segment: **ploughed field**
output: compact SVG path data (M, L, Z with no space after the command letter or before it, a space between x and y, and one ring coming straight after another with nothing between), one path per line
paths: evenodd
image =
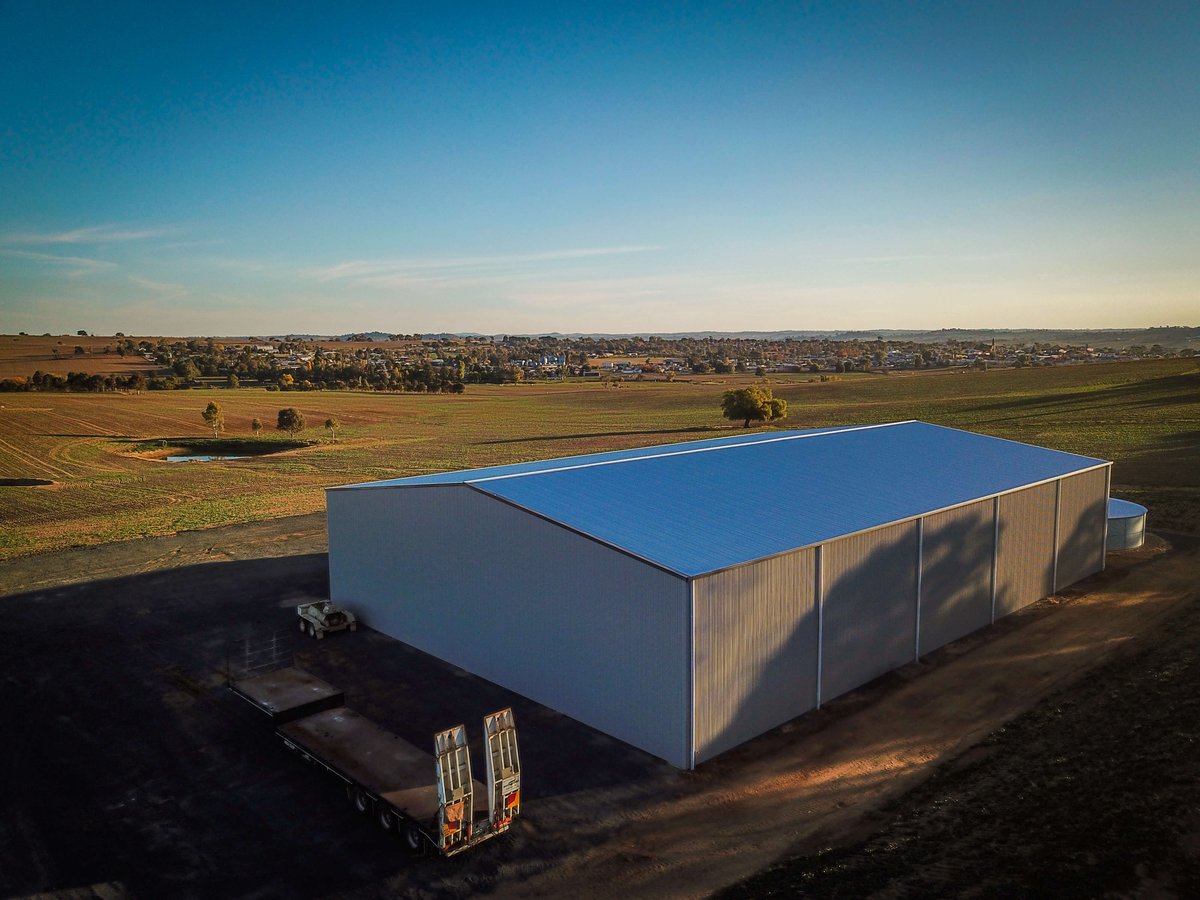
M720 417L721 392L758 381L747 375L622 384L619 388L579 381L469 387L464 395L443 395L207 389L123 394L19 393L0 396L0 501L5 513L0 535L0 559L51 550L319 511L328 485L718 436L740 430ZM1192 359L1167 360L989 372L834 376L825 383L810 375L771 376L770 387L789 404L789 418L778 427L793 428L917 419L1114 460L1114 493L1151 507L1151 527L1200 531L1200 365ZM292 439L274 428L278 411L290 405L302 410L308 427ZM226 430L215 443L200 414L211 400L222 405ZM168 463L164 457L179 450L250 458L200 463ZM321 427L331 417L341 423L334 436ZM258 438L250 430L256 416L265 428Z

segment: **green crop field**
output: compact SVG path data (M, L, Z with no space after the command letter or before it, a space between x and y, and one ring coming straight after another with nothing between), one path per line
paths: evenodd
M626 383L618 388L579 382L470 387L464 396L210 389L132 394L4 394L0 414L0 559L55 549L321 510L328 485L707 437L739 430L719 416L720 393L753 378L730 377L700 381ZM918 419L1114 460L1114 494L1146 503L1152 510L1151 526L1200 531L1200 367L1195 360L1174 360L958 374L850 375L823 382L806 375L773 377L771 387L790 404L786 428ZM200 414L211 399L225 410L226 430L215 453L279 451L236 461L170 463L158 458L181 446L203 453L209 432ZM296 405L308 420L299 447L274 430L277 410ZM329 416L341 422L335 439L321 427ZM253 439L249 425L255 416L265 424L262 436Z

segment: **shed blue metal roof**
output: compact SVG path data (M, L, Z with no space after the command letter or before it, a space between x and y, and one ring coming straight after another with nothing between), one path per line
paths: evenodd
M463 483L689 578L1104 465L1106 461L920 422L903 422L880 425L761 433L355 485L335 490Z

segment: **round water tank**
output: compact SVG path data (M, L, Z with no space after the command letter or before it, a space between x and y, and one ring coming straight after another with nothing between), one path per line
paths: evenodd
M1132 549L1142 546L1144 539L1147 508L1139 504L1110 497L1107 508L1108 524L1106 547L1107 551Z

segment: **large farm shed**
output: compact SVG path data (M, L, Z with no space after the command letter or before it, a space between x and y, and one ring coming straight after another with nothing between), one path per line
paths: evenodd
M693 766L1103 568L1109 462L918 422L881 425L763 433L332 488L327 493L331 595L376 629L554 708L684 768Z

